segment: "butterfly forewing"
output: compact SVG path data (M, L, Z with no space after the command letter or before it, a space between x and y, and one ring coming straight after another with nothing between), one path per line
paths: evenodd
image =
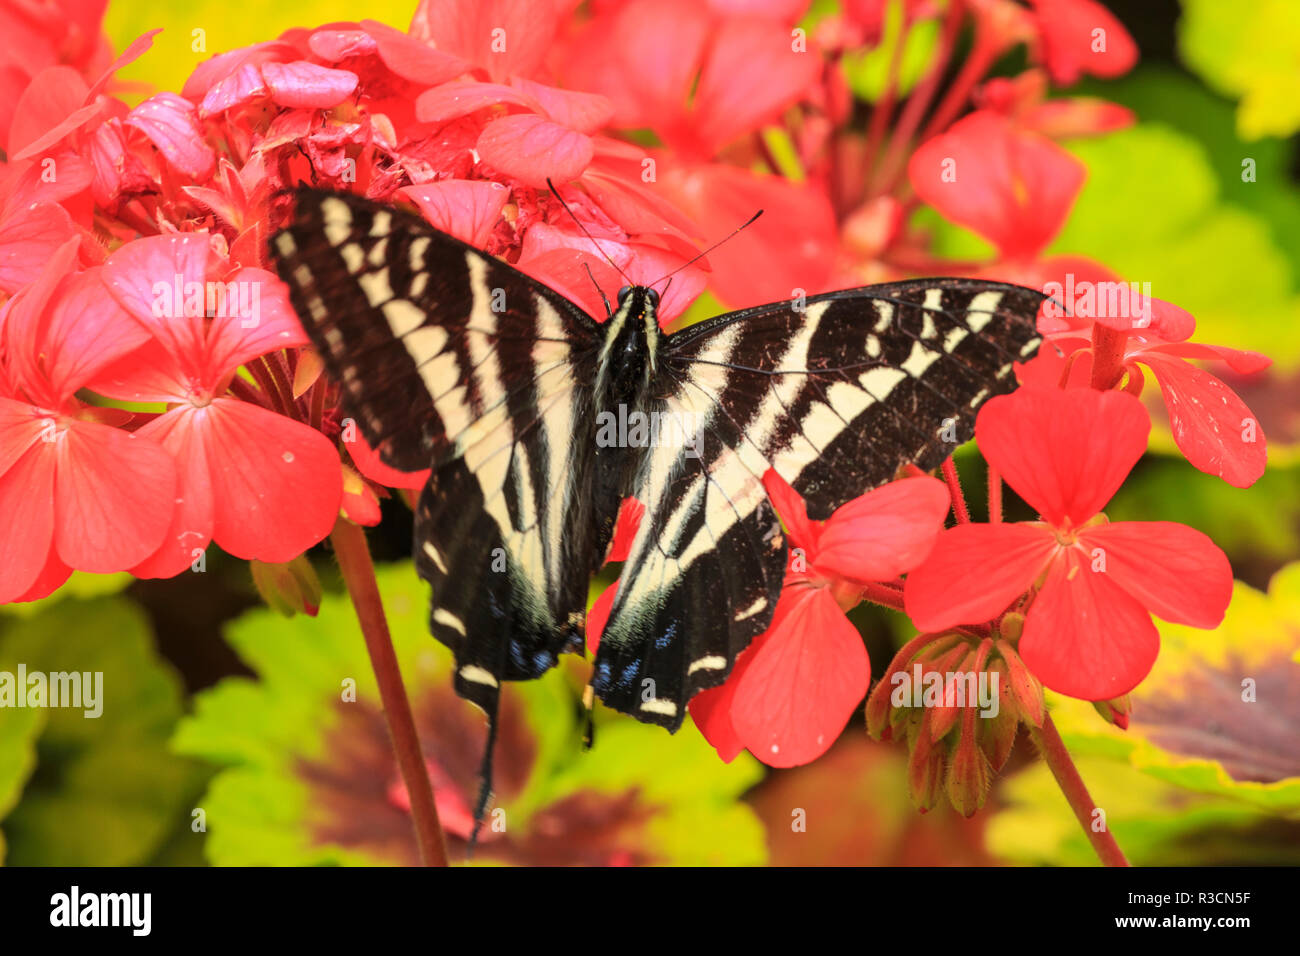
M964 279L928 279L881 285L812 297L804 303L779 303L717 317L669 338L664 362L681 387L714 409L707 421L756 470L770 465L807 500L810 516L825 519L834 508L892 478L908 462L929 471L972 436L976 412L989 397L1015 389L1014 365L1033 356L1040 342L1034 319L1044 295L1019 286Z

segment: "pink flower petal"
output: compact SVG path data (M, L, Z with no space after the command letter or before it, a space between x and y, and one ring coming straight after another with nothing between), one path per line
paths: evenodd
M1234 487L1248 488L1263 475L1267 462L1266 438L1254 415L1234 391L1215 376L1185 361L1146 350L1133 357L1151 368L1161 388L1175 442L1191 464L1199 470L1219 477Z
M904 592L905 610L917 628L925 632L939 632L963 624L976 624L991 620L1003 612L1030 587L1046 565L1057 545L1050 530L1033 524L960 524L940 534L928 558L907 576Z
M287 288L278 277L262 269L241 268L221 282L213 281L211 288L225 290L221 299L214 293L215 315L208 319L205 342L205 383L213 383L251 359L276 350L304 346L309 342L288 298Z
M151 97L131 111L125 122L144 133L155 145L171 166L198 181L206 181L214 172L216 165L216 154L206 142L193 105L175 93L163 92Z
M1090 389L1055 389L1026 386L1011 395L994 398L983 407L977 419L976 438L986 459L1001 472L1008 483L1052 525L1062 526L1067 519L1078 526L1103 509L1145 450L1151 421L1139 400L1123 392L1100 392Z
M822 530L812 562L815 569L860 584L890 580L920 564L930 553L941 531L950 505L950 495L944 482L925 476L904 479L885 485L847 503L834 512Z
M1088 556L1071 547L1054 561L1045 584L1029 609L1018 650L1026 665L1047 687L1065 695L1086 700L1108 700L1130 692L1149 672L1157 657L1160 639L1148 612L1108 575L1090 570Z
M72 567L91 572L106 573L126 570L158 549L172 518L176 488L176 466L169 452L145 436L92 422L75 422L66 427L54 447L58 455L54 497L56 512L55 543L61 560Z
M448 180L441 182L405 187L399 191L417 205L426 220L436 228L478 248L484 248L491 233L500 220L501 212L510 196L509 190L503 184L486 181Z
M734 309L793 297L797 288L809 294L823 291L830 280L839 242L834 213L823 189L722 164L686 165L660 160L658 188L690 217L710 240L722 239L763 209L762 217L709 253L710 290Z
M704 151L710 155L735 138L760 128L808 93L823 70L823 57L811 47L803 51L793 49L789 26L765 19L748 17L727 20L725 28L716 32L708 49L694 97L693 125L703 133Z
M57 249L78 233L65 208L54 203L43 202L33 204L18 210L0 222L0 290L12 294L36 279Z
M1167 621L1203 628L1215 628L1222 620L1233 591L1233 572L1226 555L1205 534L1184 525L1170 522L1117 522L1087 529L1078 536L1085 550L1095 561L1099 556L1094 549L1100 548L1106 574L1150 612Z
M1129 354L1129 358L1143 362L1143 355L1150 352L1186 359L1220 360L1225 361L1234 372L1244 375L1253 374L1269 367L1273 364L1272 359L1261 353L1248 350L1240 350L1229 347L1182 341L1167 341L1144 347Z
M538 188L544 188L548 179L563 183L577 178L592 160L593 149L590 137L535 115L514 115L500 118L488 124L479 137L477 147L482 161L500 172Z
M362 29L322 29L314 31L307 42L313 54L326 61L337 62L353 57L370 55L378 52L378 42Z
M447 49L438 49L414 37L374 20L362 20L360 25L376 42L379 56L391 71L404 79L417 83L432 86L446 82L468 71L470 67L463 59L450 53Z
M9 133L9 150L15 162L36 157L55 146L63 139L102 112L102 107L95 103L87 103L88 87L80 74L69 66L59 65L49 67L36 74L18 99Z
M730 713L737 685L731 680L719 687L711 688L698 693L689 703L689 710L693 720L700 732L716 751L723 762L729 763L745 749L745 745L736 731Z
M593 133L609 123L613 115L613 105L607 97L597 94L557 88L518 77L513 77L510 84L531 99L549 118L562 125L583 133Z
M50 557L54 525L54 464L53 445L41 442L42 426L30 407L0 397L0 512L6 516L4 534L0 536L0 603L6 603L22 596L33 587Z
M325 436L303 424L251 404L231 399L218 399L199 413L194 424L202 433L211 467L214 507L213 540L226 551L238 557L273 562L289 561L326 537L337 519L342 493L342 477L336 450Z
M176 356L196 359L204 353L206 334L202 315L186 315L186 305L194 288L203 290L203 301L206 306L206 282L210 264L214 258L207 236L200 234L140 237L118 248L104 264L103 279L112 295L130 315L143 325Z
M1031 0L1042 44L1042 57L1055 84L1061 86L1072 85L1084 74L1111 79L1127 72L1137 63L1138 50L1135 42L1123 25L1104 5L1093 0ZM1102 30L1106 41L1099 50L1095 45L1095 33Z
M422 490L431 475L431 468L416 472L406 472L395 469L384 463L376 452L368 445L363 437L358 434L355 442L345 443L353 462L364 477L386 487Z
M958 121L948 131L925 142L914 152L908 167L910 181L920 197L952 221L972 229L995 244L1006 258L1034 257L1044 249L1061 228L1084 182L1087 170L1079 160L1046 138L1020 129L1004 116L979 110Z
M112 298L102 280L102 269L96 268L74 275L66 281L51 312L41 342L45 368L53 389L59 395L72 395L107 367L138 348L150 339L147 331L130 317Z
M551 45L556 32L561 7L557 4L524 0L425 0L418 7L410 29L411 36L487 70L494 81L512 75L528 76L538 69ZM370 21L362 21L369 30Z
M347 100L357 88L358 77L350 71L333 69L304 61L283 64L272 62L264 64L261 69L262 75L271 93L272 101L281 107L329 109Z
M198 108L198 116L208 117L237 106L243 105L268 94L268 87L261 70L253 63L245 63L232 73L212 85L204 96Z
M159 547L130 570L140 578L168 578L189 569L207 548L211 540L214 521L213 491L211 474L214 467L221 467L219 459L212 461L201 427L201 411L189 405L182 405L148 423L137 431L137 435L158 443L173 457L177 471L177 484L170 523Z
M425 91L417 98L415 106L417 120L429 123L441 123L469 115L481 109L508 105L517 106L532 112L540 112L540 104L525 92L503 84L472 82L442 84Z
M870 664L862 639L826 589L798 587L783 592L781 602L789 606L782 615L779 607L773 627L755 641L749 652L752 658L739 680L731 710L731 721L750 753L771 767L790 767L805 764L819 757L834 743L865 694L870 682Z

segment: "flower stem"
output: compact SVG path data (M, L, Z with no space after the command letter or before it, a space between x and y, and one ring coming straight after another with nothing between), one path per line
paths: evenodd
M1102 863L1107 866L1126 867L1130 865L1108 828L1099 832L1093 829L1093 812L1096 807L1049 714L1040 729L1027 724L1030 735L1056 780Z
M955 466L950 456L943 463L941 467L944 478L948 485L952 501L952 507L955 519L960 524L970 523L971 519L969 511Z
M422 864L428 866L448 866L447 854L432 787L387 624L364 531L360 526L340 517L331 535L331 541L360 624L380 692L383 709L402 777L408 793Z
M1119 382L1123 373L1125 350L1128 338L1128 333L1111 329L1099 323L1095 323L1093 331L1093 355L1091 387L1100 390L1109 390Z

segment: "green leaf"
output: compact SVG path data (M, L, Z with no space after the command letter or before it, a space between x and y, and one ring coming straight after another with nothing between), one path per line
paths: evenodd
M1131 695L1132 712L1127 732L1102 721L1088 703L1051 695L1052 714L1071 753L1119 758L1143 773L1187 790L1229 798L1273 814L1300 814L1300 702L1291 690L1300 679L1300 667L1295 660L1297 641L1296 621L1300 602L1300 562L1277 572L1266 595L1238 582L1224 622L1213 632L1160 622L1161 652L1151 673Z
M343 595L325 594L317 619L281 617L263 609L251 611L228 627L227 640L260 679L230 679L196 696L195 714L181 723L173 740L176 750L223 765L201 803L209 818L208 858L219 865L375 864L411 861L414 852L408 814L393 802L393 786L401 791L380 711L379 697L352 606ZM507 859L548 862L572 845L592 844L600 859L619 855L677 863L758 863L764 859L762 827L738 797L762 772L747 756L726 766L691 727L674 736L616 715L599 714L594 750L582 753L578 705L583 668L577 663L553 670L541 680L507 685L503 692L501 731L496 764L498 805L503 811L507 835L486 837L480 858L490 861L508 843ZM450 692L451 655L427 632L427 592L409 562L377 569L390 630L427 756L443 776L438 785L439 808L454 846L463 849L468 808L473 801L483 722L480 712ZM580 838L554 836L592 821ZM355 702L344 701L345 681L355 682Z
M891 0L885 8L881 40L877 45L862 50L847 52L843 59L843 70L850 89L859 98L875 103L883 95L888 81L890 66L900 42L903 47L898 65L897 95L902 98L915 86L932 63L939 35L939 20L926 19L913 23L903 34L904 4L898 0Z
M1270 226L1248 211L1219 200L1216 178L1203 149L1192 137L1160 124L1141 124L1131 129L1100 138L1073 142L1070 148L1088 166L1089 178L1070 217L1049 253L1086 255L1103 263L1130 281L1151 282L1151 294L1187 309L1197 318L1196 341L1263 351L1285 368L1300 363L1300 302L1287 256L1276 246Z
M1183 0L1183 14L1178 25L1178 49L1186 64L1220 92L1240 99L1236 122L1242 138L1255 139L1264 136L1288 136L1300 129L1300 98L1296 94L1297 65L1300 61L1300 7L1291 0L1256 0L1249 4L1229 4L1216 0Z
M90 598L120 593L135 580L128 572L110 574L93 574L75 570L68 580L59 588L47 597L33 602L0 604L0 612L16 617L25 618L39 614L52 605L68 598Z
M186 802L196 789L198 768L167 753L166 742L181 711L180 681L156 655L143 612L123 597L64 601L47 606L36 616L6 622L0 632L0 670L15 673L20 663L31 673L73 672L102 674L98 717L86 717L86 708L45 708L36 726L37 771L28 779L19 803L5 821L11 864L123 866L144 863L174 826L189 816Z

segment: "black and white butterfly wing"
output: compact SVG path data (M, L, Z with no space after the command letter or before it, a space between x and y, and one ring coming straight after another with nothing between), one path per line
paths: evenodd
M1014 364L1031 358L1040 343L1035 320L1043 294L1022 287L974 280L946 279L903 282L812 297L805 304L779 303L717 317L669 337L664 350L667 407L698 429L697 449L658 447L649 455L637 495L648 507L625 566L597 659L596 687L607 703L643 719L676 729L693 694L724 681L741 649L770 623L781 584L786 549L760 480L771 467L806 499L811 518L823 518L852 498L893 478L903 464L933 469L973 434L975 414L986 399L1015 389Z
M555 663L558 653L581 647L591 562L606 523L594 515L590 455L580 453L595 444L579 437L592 427L588 393L578 383L592 380L598 325L576 305L500 261L432 228L413 214L347 195L303 190L298 196L293 223L271 240L280 275L288 285L292 302L364 436L387 464L405 470L434 469L416 507L416 569L432 586L431 630L455 652L457 692L493 713L501 680L534 679Z

